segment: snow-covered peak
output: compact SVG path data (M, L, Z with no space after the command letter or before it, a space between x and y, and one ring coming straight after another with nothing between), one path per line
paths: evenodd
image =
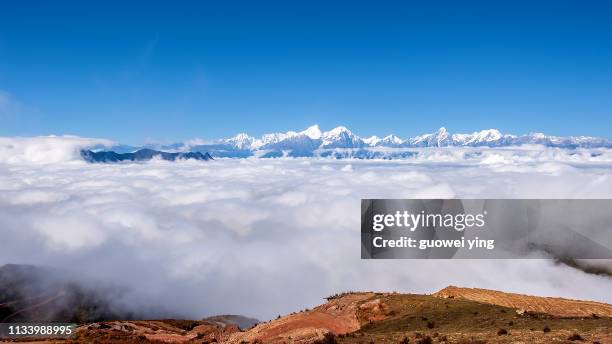
M322 135L322 131L320 129L318 124L315 124L300 132L300 134L301 134L305 135L314 140L316 140L320 139Z
M250 141L254 138L245 133L240 133L238 134L232 138L231 139L238 141Z
M436 134L437 135L435 135L438 140L444 140L448 138L450 134L448 132L445 127L440 127Z
M418 146L443 146L448 144L450 140L449 139L450 135L445 127L441 127L438 131L434 133L417 136L411 139L410 140L411 145Z
M248 135L248 134L244 133L240 133L235 136L231 138L224 140L226 142L232 144L238 148L239 149L250 149L255 140L255 138Z
M363 142L369 146L375 146L381 142L383 140L379 137L374 135L375 136L373 136L366 138L363 139Z
M382 143L386 145L393 146L398 146L403 144L404 142L404 140L403 140L397 136L390 134L392 135L388 135L382 139Z
M253 148L258 149L264 146L276 143L281 141L286 138L287 135L283 133L272 133L268 134L264 134L260 139L255 139L252 145Z
M324 133L323 134L327 137L339 136L344 134L351 135L352 135L352 132L347 128L343 126L337 126L331 130Z
M321 139L322 139L321 148L355 148L363 146L363 141L359 137L354 134L347 128L343 126L339 126L331 130L323 133Z
M471 139L466 143L477 143L490 142L500 140L503 136L499 130L495 129L491 129L487 130L483 130L478 132L473 132Z
M502 134L499 130L495 129L489 129L487 130L483 130L477 133L478 138L482 140L488 141L497 140L501 138Z

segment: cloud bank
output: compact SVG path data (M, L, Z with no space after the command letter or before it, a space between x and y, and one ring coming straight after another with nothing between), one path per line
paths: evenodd
M77 160L80 160L80 150L89 148L100 147L108 147L114 144L112 140L101 139L83 138L75 136L52 136L26 137L0 137L0 163L5 164L41 164L64 163Z
M612 302L612 282L608 277L588 274L547 260L439 261L366 261L360 259L360 198L446 198L451 197L496 198L608 198L612 196L612 160L608 151L564 150L551 148L491 149L423 149L421 155L402 161L310 159L220 159L208 162L191 161L126 164L86 164L74 154L82 147L111 142L73 137L44 137L36 138L1 138L0 146L0 263L24 263L57 267L128 287L135 295L153 298L168 309L192 318L215 314L239 313L265 319L321 303L323 297L342 290L373 290L415 292L431 292L450 284Z

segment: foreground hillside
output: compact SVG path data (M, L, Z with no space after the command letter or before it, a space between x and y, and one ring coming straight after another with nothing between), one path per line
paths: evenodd
M265 323L261 323L247 330L240 330L237 326L217 321L203 320L110 321L83 325L78 328L76 338L68 341L55 341L63 343L234 343L435 343L461 343L465 344L500 343L612 343L612 305L563 299L535 297L485 290L450 287L432 295L424 295L389 293L346 293L329 297L327 302L313 309L296 312Z

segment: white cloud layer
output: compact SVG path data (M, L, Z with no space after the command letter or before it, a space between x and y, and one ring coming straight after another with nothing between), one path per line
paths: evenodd
M72 137L46 137L38 138L0 138L0 263L26 263L61 267L129 287L134 291L154 298L167 307L191 317L229 312L265 318L319 304L324 296L343 290L374 290L416 292L432 292L449 284L612 302L612 279L591 275L544 260L450 261L383 260L368 261L360 260L360 198L445 198L449 197L532 198L610 198L612 194L612 161L610 151L563 150L526 147L519 149L427 149L417 158L400 161L302 159L221 159L209 162L189 161L170 162L156 161L140 164L88 164L77 159L79 147L110 142Z
M41 164L64 163L79 160L79 153L81 149L97 146L110 146L114 143L111 140L84 138L73 136L52 136L26 137L0 137L0 163L9 164L29 163L34 164Z

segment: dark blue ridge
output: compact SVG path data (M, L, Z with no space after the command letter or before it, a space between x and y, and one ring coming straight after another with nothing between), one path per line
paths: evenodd
M153 158L161 158L162 160L173 161L180 159L210 160L214 160L208 152L204 153L198 152L183 152L175 153L159 151L151 149L141 149L132 153L117 153L113 151L102 151L96 152L89 150L81 150L80 154L83 159L88 162L93 163L102 162L100 163L130 161L147 161Z

